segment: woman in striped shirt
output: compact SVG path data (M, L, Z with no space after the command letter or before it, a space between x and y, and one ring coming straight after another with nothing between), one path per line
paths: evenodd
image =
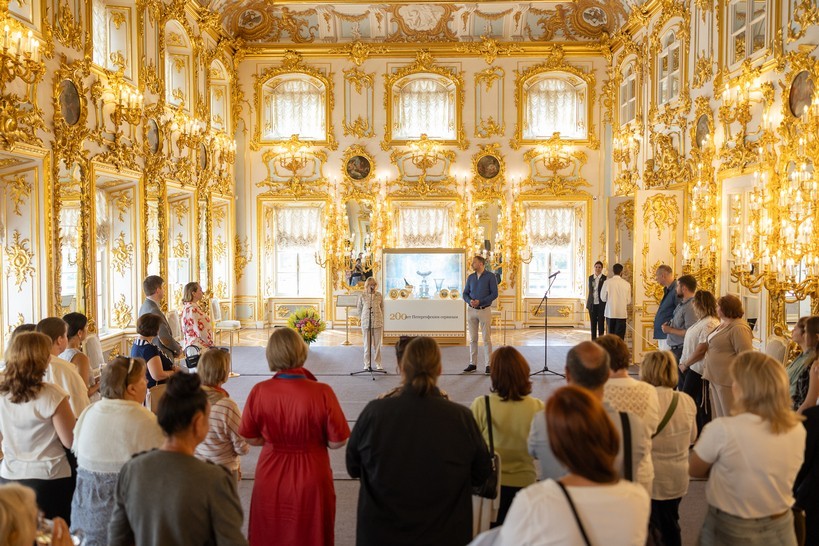
M241 418L241 414L236 403L222 387L228 378L230 366L230 354L217 348L203 352L198 364L198 372L211 405L208 436L196 447L195 456L199 459L221 465L228 469L238 482L240 475L240 464L239 457L248 453L249 445L238 433Z

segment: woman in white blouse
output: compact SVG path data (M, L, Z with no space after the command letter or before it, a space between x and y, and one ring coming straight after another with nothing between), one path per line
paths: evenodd
M731 365L730 372L733 382L733 415L717 418L706 426L691 455L689 472L692 477L707 478L706 495L709 507L700 536L701 546L729 545L758 546L780 545L791 546L797 545L791 508L794 503L792 491L795 478L804 458L806 431L791 408L787 376L782 364L759 352L748 351L738 354Z
M185 285L183 292L183 308L181 318L184 338L183 347L195 346L201 351L214 346L211 321L207 313L202 312L199 307L199 303L202 299L204 294L200 284L196 282L190 282Z
M696 408L693 400L687 394L674 391L678 378L675 355L669 351L653 351L644 356L640 371L642 380L655 387L657 393L661 418L652 440L652 459L654 467L654 478L651 496L651 520L654 528L661 532L664 546L681 546L681 538L679 522L679 506L681 499L687 492L689 480L688 473L688 459L689 449L696 439L697 431L695 424Z
M142 405L147 393L146 365L143 359L119 357L104 367L101 379L101 389L102 399L88 407L81 415L74 430L73 450L78 460L77 484L72 503L72 529L85 532L85 546L107 546L107 525L112 515L114 494L119 470L134 454L157 448L163 443L163 436L155 415Z
M620 480L614 462L619 449L618 435L602 404L586 389L570 385L559 389L546 401L546 418L550 445L556 457L570 472L559 480L546 479L530 486L517 493L496 542L504 546L560 545L571 546L585 544L620 546L645 545L649 515L649 496L640 485L624 480Z
M644 426L644 456L637 469L636 481L643 485L648 493L652 493L652 484L654 476L654 470L651 455L651 438L656 430L660 419L657 394L654 388L649 384L636 380L628 375L628 368L631 363L631 353L625 342L618 336L611 334L598 337L595 342L604 348L610 357L610 377L604 387L604 402L619 412L627 412L635 414L643 420Z
M47 518L61 517L70 523L71 499L74 487L69 462L64 448L72 445L75 419L68 401L68 393L58 386L43 381L51 356L52 340L43 333L28 332L16 335L6 354L6 366L0 382L0 434L4 456L0 469L0 478L5 481L19 483L35 490L38 505Z
M720 322L717 312L716 299L710 291L701 290L696 293L692 302L692 306L699 320L692 327L687 330L685 335L682 355L678 366L681 373L689 370L693 373L685 374L685 380L681 390L693 398L697 408L697 433L699 434L704 426L710 419L710 402L708 396L708 385L702 380L704 357L708 348L707 338L716 328Z

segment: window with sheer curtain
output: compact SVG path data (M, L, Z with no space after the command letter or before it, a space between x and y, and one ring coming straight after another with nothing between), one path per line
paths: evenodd
M624 125L634 120L636 116L636 76L633 64L628 64L622 72L622 78L620 86L619 102L620 104L620 125Z
M326 140L326 87L320 80L304 75L292 75L270 81L263 88L263 138L267 140L281 140L288 139L296 133L301 140Z
M416 139L425 133L429 138L442 139L456 139L456 129L455 85L451 82L439 77L418 76L401 80L394 88L396 98L393 115L394 130L393 137L399 139Z
M448 209L441 207L403 207L398 210L398 229L397 246L401 248L442 248L450 246L450 218Z
M525 228L532 252L532 261L524 267L525 293L526 297L538 297L543 295L549 287L549 276L560 270L560 273L555 279L549 296L558 297L575 297L575 261L573 257L577 254L578 236L576 212L573 207L533 207L527 209Z
M658 66L657 94L658 104L663 105L678 97L680 89L681 72L680 43L674 30L669 30L661 40L662 48L657 60Z
M316 263L315 254L320 248L321 209L317 207L288 207L277 210L275 228L275 262L276 294L282 296L322 297L323 292L322 268Z
M568 77L552 74L538 78L526 84L524 91L524 123L523 136L527 139L539 139L551 137L554 133L559 132L562 138L581 139L587 137L586 120L586 83L582 81L573 84Z

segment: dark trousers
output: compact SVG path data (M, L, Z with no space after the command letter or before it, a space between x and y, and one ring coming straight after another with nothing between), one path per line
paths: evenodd
M598 304L592 304L588 310L591 327L591 339L594 340L598 336L604 334L604 319L605 301Z
M30 488L34 491L38 507L46 518L51 519L58 517L64 518L70 527L71 504L74 491L75 479L69 477L60 479L46 480L38 479L4 480L0 479L0 483L15 483Z
M662 544L665 546L681 546L681 533L679 523L679 507L681 498L666 500L651 500L651 511L650 522L651 526L659 532L662 538Z
M607 318L607 327L608 333L616 335L620 337L625 341L627 319L623 318Z
M708 389L708 382L702 379L701 375L694 371L689 369L686 373L682 391L692 397L695 402L697 409L696 421L698 432L698 436L702 429L711 419L710 402L707 395Z
M500 502L497 519L491 524L490 528L494 528L502 525L516 494L524 488L521 487L505 486L501 484L500 498Z

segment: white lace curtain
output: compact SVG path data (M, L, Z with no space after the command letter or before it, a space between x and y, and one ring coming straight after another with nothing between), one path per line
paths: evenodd
M321 210L317 207L280 208L276 214L275 234L277 247L281 249L287 248L308 249L317 247L321 226Z
M398 247L405 248L437 248L449 246L449 217L448 210L444 208L437 208L405 207L398 210Z
M325 138L325 89L319 81L310 81L303 79L292 79L280 83L265 93L264 137L278 139L288 139L294 134L298 134L303 139L321 140Z
M556 247L568 245L572 239L572 233L575 219L573 209L566 207L550 207L548 208L531 208L527 210L526 225L526 232L533 247Z
M401 138L417 138L424 134L431 138L455 139L454 101L448 86L441 82L431 79L416 79L402 87L398 95L397 115L395 136Z
M551 137L554 132L559 132L561 136L573 138L582 136L581 131L583 124L579 114L582 110L578 91L570 84L562 79L554 78L545 78L529 87L526 93L526 105L525 138L534 138Z

